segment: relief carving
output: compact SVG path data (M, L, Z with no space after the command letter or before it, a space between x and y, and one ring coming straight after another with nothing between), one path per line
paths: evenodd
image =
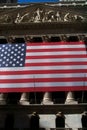
M17 24L24 23L38 23L43 22L41 23L48 22L82 22L87 21L87 19L84 15L83 13L79 12L75 12L73 8L72 11L69 11L69 9L64 11L61 8L59 9L54 6L54 7L46 5L40 6L39 5L36 7L31 5L31 9L30 6L25 8L24 7L22 11L22 8L21 11L17 9L15 9L15 11L11 13L11 10L9 14L8 8L5 14L4 12L4 16L1 12L0 15L0 24L13 23ZM32 8L32 12L31 10Z

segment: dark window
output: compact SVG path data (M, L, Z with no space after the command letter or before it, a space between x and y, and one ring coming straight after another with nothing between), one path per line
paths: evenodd
M43 42L42 37L33 37L31 41L31 42L35 42L35 43L39 42Z
M25 42L24 38L15 38L14 41L14 43L25 43Z
M4 38L0 38L0 44L6 44L7 42L8 41Z
M54 36L55 37L51 37L50 41L53 42L60 42L61 41L60 37Z
M67 39L68 42L75 42L79 41L79 40L78 36L69 36Z

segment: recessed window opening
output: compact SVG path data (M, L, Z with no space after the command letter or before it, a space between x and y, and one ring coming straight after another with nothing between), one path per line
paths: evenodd
M0 44L6 44L7 42L8 41L4 38L0 38Z
M84 41L87 45L87 37L85 37Z
M78 36L69 36L67 39L68 42L75 42L79 41L79 40Z
M25 43L25 42L24 38L15 38L14 41L14 43Z
M42 37L33 37L31 42L36 42L34 43L43 42Z
M52 36L50 40L52 41L50 42L60 42L61 40L59 36Z

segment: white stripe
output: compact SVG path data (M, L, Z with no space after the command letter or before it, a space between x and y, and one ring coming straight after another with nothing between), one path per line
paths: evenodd
M84 87L84 83L86 87L87 83L87 82L83 83L85 82L47 82L41 83L43 82L39 82L37 83L14 83L8 84L10 83L2 84L3 83L0 84L2 88L27 88L25 87L29 88L27 87L33 87L35 90L35 87L46 87L44 86L49 87L58 87L56 86L61 87L63 86L64 87L72 86L70 87L80 86Z
M42 44L37 46L33 46L31 45L27 46L27 49L50 49L53 48L51 49L56 48L85 48L85 44L78 44L74 45L76 44L72 45L74 44L68 45L70 44L66 45L61 45L61 43L57 45L53 44L55 45L51 44L53 45L48 44L50 45L44 45Z
M22 69L22 71L29 70L60 70L60 69L64 70L73 69L71 70L76 69L87 69L87 65L80 65L76 66L78 65L75 65L71 66L39 66L31 67L33 66L29 67L24 67L10 68L2 68L2 70L0 70L0 72L5 71L15 71L13 72L17 71L21 71Z
M36 74L32 75L32 74L23 75L17 76L19 75L9 75L5 76L7 75L2 76L1 74L0 79L29 79L42 78L64 78L68 77L66 78L70 77L68 78L73 77L86 77L86 72L85 74L83 73L72 73L68 74Z
M26 60L26 63L46 63L47 61L47 63L51 62L55 63L54 62L58 63L59 62L85 62L83 61L87 62L87 58L49 58L51 59L48 58L46 59L32 59Z
M26 56L39 56L52 55L79 55L86 54L86 51L76 51L78 52L74 51L66 51L68 52L64 51L60 51L62 52L36 52L30 53L32 52L27 53Z

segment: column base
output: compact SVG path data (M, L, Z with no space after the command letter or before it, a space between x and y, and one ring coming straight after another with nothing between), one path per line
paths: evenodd
M21 105L29 105L30 103L30 102L22 100L21 102L20 100L18 104Z
M44 105L51 105L55 104L51 101L45 100L47 101L42 101L41 104Z
M70 101L65 101L65 104L78 104L78 102L76 101L68 100Z
M0 100L0 105L6 105L7 104L5 100Z

